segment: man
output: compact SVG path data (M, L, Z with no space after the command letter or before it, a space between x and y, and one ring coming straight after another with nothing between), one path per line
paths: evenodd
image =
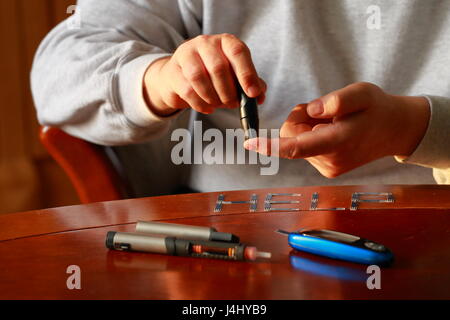
M450 1L350 1L192 0L79 0L76 16L69 18L81 22L79 28L68 28L67 23L57 26L42 43L36 56L32 76L33 93L41 123L61 127L69 133L93 142L106 145L129 145L153 141L175 124L185 113L181 109L196 110L204 128L237 128L238 122L235 78L248 95L260 103L261 128L281 128L280 140L247 140L245 148L263 153L269 152L264 146L279 143L280 168L277 175L260 176L258 166L193 164L186 182L189 187L201 191L299 185L394 183L434 183L431 167L437 182L448 184L450 163L449 125L450 111ZM124 160L135 172L152 165L142 160L157 157L171 151L139 145L139 159L132 157ZM378 14L379 26L369 27L370 14ZM398 164L404 162L417 165Z

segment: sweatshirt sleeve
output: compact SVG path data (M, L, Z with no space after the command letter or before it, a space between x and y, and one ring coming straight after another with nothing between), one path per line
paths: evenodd
M75 14L52 30L42 42L36 54L31 75L32 90L39 121L43 125L56 126L75 136L101 145L121 145L145 142L161 134L167 130L173 117L160 117L150 111L143 97L143 78L148 67L156 60L169 55L186 39L201 30L201 23L195 13L181 0L79 0Z
M433 168L433 174L436 181L441 184L450 184L450 98L434 96L425 96L428 100L430 104L431 115L428 127L424 137L419 145L412 155L407 158L395 157L399 162L408 163Z

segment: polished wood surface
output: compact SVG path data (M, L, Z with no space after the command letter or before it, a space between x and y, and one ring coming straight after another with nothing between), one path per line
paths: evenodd
M120 188L123 184L117 172L101 147L69 135L58 128L48 127L42 127L40 130L40 139L42 143L53 158L61 167L69 177L80 199L81 203L85 204L94 202L118 200L125 198L124 191Z
M225 205L222 212L214 213L214 207L219 193L212 193L172 196L117 201L4 215L0 217L0 298L5 299L450 299L450 288L450 186L346 186L342 187L309 187L223 192L226 200L249 200L252 193L258 194L258 211L251 213L247 204ZM272 253L272 259L253 262L236 262L106 250L104 242L107 231L133 232L137 220L161 221L214 227L220 231L231 232L240 236L242 242ZM369 290L366 285L366 266L293 252L287 244L287 238L276 233L276 229L296 230L300 228L325 228L358 235L385 244L394 252L396 259L393 267L381 269L381 290ZM380 204L362 203L359 211L309 211L312 192L319 192L319 208L340 207L350 208L352 192L393 192L396 202ZM275 205L279 207L299 207L301 212L264 212L264 197L269 193L294 192L302 194L300 205ZM78 265L81 269L82 290L68 290L66 268L71 265Z

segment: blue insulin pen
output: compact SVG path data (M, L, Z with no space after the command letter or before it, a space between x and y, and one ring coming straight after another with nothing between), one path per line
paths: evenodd
M381 244L349 234L328 230L301 230L297 232L290 232L279 230L277 232L288 236L288 243L294 249L330 258L348 261L362 264L384 266L388 266L393 262L394 256L388 248Z

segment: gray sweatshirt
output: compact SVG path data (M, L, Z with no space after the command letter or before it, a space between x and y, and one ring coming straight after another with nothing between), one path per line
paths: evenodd
M253 188L336 184L413 184L450 183L450 0L398 0L394 1L368 0L152 0L79 0L76 14L50 32L37 51L32 72L32 88L39 120L44 125L58 126L70 134L101 145L118 146L116 150L138 195L163 193L170 185L182 182L199 191L210 191ZM424 95L428 97L432 114L425 137L411 157L400 163L389 157L378 160L331 180L323 177L305 160L280 160L278 175L260 175L260 165L240 164L198 164L175 166L169 156L175 143L169 140L174 128L189 127L194 118L202 121L203 129L212 128L224 129L240 127L238 110L218 110L212 115L206 116L187 111L168 118L161 118L151 112L145 102L142 93L143 76L148 66L156 59L169 55L184 41L199 34L233 33L250 47L258 73L268 84L267 100L259 109L261 128L279 128L296 104L305 103L351 83L363 81L375 83L389 93L400 95Z

